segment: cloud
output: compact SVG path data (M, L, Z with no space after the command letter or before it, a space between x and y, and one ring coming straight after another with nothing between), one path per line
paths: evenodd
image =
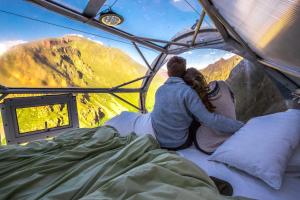
M190 51L185 52L182 54L187 55L185 54L190 55L194 52Z
M235 55L236 54L234 54L230 52L226 52L222 57L223 59L227 59Z
M81 34L75 34L71 33L73 34L68 34L64 36L73 36L77 37L86 38Z
M28 41L20 40L13 40L11 41L6 41L0 42L0 55L2 55L4 53L9 49L14 46L25 43Z
M216 50L215 49L211 49L209 52L210 55L215 55L216 54Z
M72 36L84 38L97 43L101 45L103 45L105 44L101 41L93 39L91 39L95 37L96 36L92 36L92 38L88 37L83 36L85 35L79 34L68 34L64 36Z
M88 39L101 45L104 45L104 43L98 40L93 40L88 38Z
M185 1L181 0L172 0L171 4L177 8L178 9L185 12L194 12L193 10ZM194 7L196 5L194 5L195 3L194 2L190 2L190 5L191 3Z

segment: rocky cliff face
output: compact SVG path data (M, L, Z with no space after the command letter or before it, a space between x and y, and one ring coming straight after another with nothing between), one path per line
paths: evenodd
M227 81L232 89L233 93L235 94L236 104L236 110L238 118L243 121L246 121L253 117L273 113L283 111L286 109L285 101L279 91L263 69L263 68L256 66L250 62L246 60L242 60L231 72L229 77Z
M254 65L250 61L244 60L238 56L234 56L226 60L222 59L210 65L201 72L207 77L208 81L217 80L226 80L230 86L235 96L236 102L236 109L238 120L246 121L253 117L267 114L282 111L286 109L285 103L283 98L279 91L271 80L267 75L263 69L259 67Z

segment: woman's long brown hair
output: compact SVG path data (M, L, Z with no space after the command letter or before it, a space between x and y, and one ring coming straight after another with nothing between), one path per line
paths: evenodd
M203 102L206 107L208 111L213 112L215 108L210 101L208 97L209 88L204 76L202 76L204 75L195 68L190 68L188 69L187 69L185 74L183 78L184 78L184 81L194 89L197 93Z

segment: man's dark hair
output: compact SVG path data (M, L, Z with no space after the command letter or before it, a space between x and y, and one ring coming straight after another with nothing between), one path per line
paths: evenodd
M181 77L181 79L184 75L186 70L186 60L183 58L178 56L174 56L168 61L167 65L168 73L169 77Z

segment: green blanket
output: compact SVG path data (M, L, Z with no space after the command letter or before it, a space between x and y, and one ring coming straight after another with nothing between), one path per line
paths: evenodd
M0 199L60 199L64 200L71 199L180 199L188 200L214 199L240 199L238 198L226 197L219 195L215 185L203 171L190 162L171 152L160 149L158 143L150 136L137 138L135 134L121 138L113 128L105 127L90 129L78 129L63 134L51 140L32 142L24 146L15 145L0 147Z

